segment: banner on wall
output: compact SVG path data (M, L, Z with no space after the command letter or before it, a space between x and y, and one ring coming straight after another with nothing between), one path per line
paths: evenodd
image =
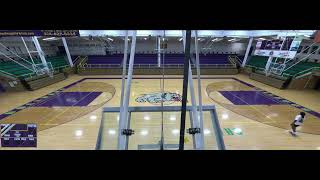
M290 59L294 58L297 52L295 51L291 51L283 50L279 51L267 50L255 50L254 55L261 56L271 56L281 58L285 58Z
M290 51L297 51L303 39L303 36L299 36L295 37L291 44L290 49Z
M256 45L256 49L260 49L262 44L262 41L258 41Z
M263 40L259 40L256 45L256 49L267 50L289 50L291 45L293 41L293 37L286 37L285 39L281 39ZM298 39L297 40L298 42Z
M0 30L0 37L21 36L25 37L36 36L41 36L58 37L73 37L80 36L79 30Z
M303 38L302 36L298 36L294 38L292 37L287 37L284 39L280 39L266 40L258 41L256 46L256 50L254 51L254 55L261 56L271 56L281 58L285 58L290 59L294 58L296 54L301 42Z

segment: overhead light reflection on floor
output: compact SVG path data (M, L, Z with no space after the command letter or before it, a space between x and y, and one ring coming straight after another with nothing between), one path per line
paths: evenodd
M148 135L148 131L147 130L143 130L139 133L144 136Z
M204 129L204 135L207 135L211 133L212 132L208 129Z
M172 132L172 134L176 135L179 134L180 130L179 132L179 129L173 129Z
M83 130L76 130L75 132L75 136L80 137L83 135Z
M144 115L144 120L150 120L150 118L147 114L145 117Z
M169 119L171 120L169 121L175 121L176 120L176 116L172 115L171 115Z
M224 120L229 118L229 115L225 113L222 114L222 119L224 119Z
M91 117L90 115L90 120L91 122L95 122L97 118L97 116L96 115L92 115Z
M111 135L115 135L116 133L117 132L113 129L111 129L107 132Z

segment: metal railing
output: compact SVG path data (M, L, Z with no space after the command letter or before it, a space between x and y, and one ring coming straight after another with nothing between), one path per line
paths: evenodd
M276 74L280 77L289 76L287 77L297 78L295 79L300 78L305 76L303 75L307 75L306 74L315 70L320 70L320 67L314 67L307 69L299 72L295 74L283 73L280 75ZM266 70L263 68L258 67L249 65L246 65L246 67L256 68L256 70L262 72Z
M85 64L78 65L83 68L102 68L100 69L107 68L120 68L123 66L120 64L89 64L85 63ZM236 64L201 64L200 67L203 68L236 68ZM158 65L156 64L134 64L134 68L158 68ZM164 68L182 68L185 66L182 64L166 64L165 63ZM193 68L196 68L195 64L191 64L192 69Z
M88 61L88 56L83 57L85 58L80 59L80 61L77 67L84 67L84 64L85 66L87 59Z
M36 74L37 73L31 72L33 73L28 73L17 76L19 77L28 78L32 78L37 76L41 76ZM54 74L55 70L57 70L62 69L70 66L68 65L64 65L62 66L54 67L53 70L52 74L53 72Z
M9 78L16 79L17 79L17 76L13 74L9 73L5 71L0 70L0 74L2 74L7 77Z
M228 56L228 59L231 64L236 64L236 62L232 56Z
M320 67L314 67L304 70L292 75L292 74L287 73L283 73L283 75L290 76L294 78L298 78L298 76L302 76L303 77L302 75L306 74L315 70L320 70Z
M284 70L285 71L293 67L306 59L310 56L317 51L318 51L319 48L320 50L320 47L317 48L317 49L310 53L306 56L295 62L293 62L295 63ZM309 49L311 47L310 45Z
M236 55L232 56L236 58L234 59L240 64L238 65L242 65L242 60Z
M73 63L76 64L78 60L79 60L81 56L77 56L76 59L73 60Z
M254 69L258 70L263 71L266 69L264 68L263 68L255 66L250 65L246 65L246 67L256 68Z

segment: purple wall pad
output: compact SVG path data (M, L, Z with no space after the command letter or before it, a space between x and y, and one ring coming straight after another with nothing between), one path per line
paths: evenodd
M5 92L5 90L1 83L0 84L0 93L3 92Z
M271 97L266 96L256 91L219 91L222 95L234 104L237 105L266 105L281 104L283 103L279 102Z
M89 104L101 94L103 92L63 92L57 95L56 95L48 100L41 103L35 105L35 107L43 107L62 106L86 106Z

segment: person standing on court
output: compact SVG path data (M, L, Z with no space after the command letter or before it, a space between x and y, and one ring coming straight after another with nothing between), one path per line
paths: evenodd
M299 112L301 113L297 115L294 120L291 124L291 126L292 130L288 131L293 135L295 136L297 135L296 130L296 128L302 125L305 119L305 114L306 116L305 112Z

